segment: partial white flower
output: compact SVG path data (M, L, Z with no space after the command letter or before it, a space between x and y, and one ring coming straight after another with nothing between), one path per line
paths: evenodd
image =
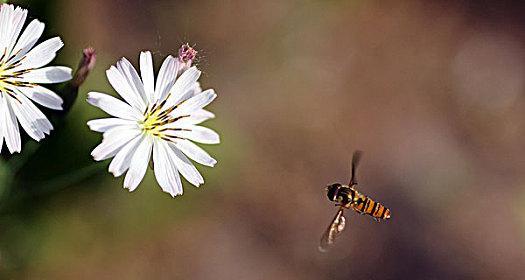
M8 149L11 153L20 152L21 148L21 141L19 129L19 123L29 136L37 141L43 139L53 128L46 116L32 103L35 102L45 107L61 111L63 99L52 91L37 84L60 83L71 79L71 68L60 66L43 67L52 61L63 44L59 37L49 39L35 46L43 31L44 24L35 19L30 22L22 33L22 31L27 15L27 10L3 3L0 7L0 152L5 140Z
M127 171L123 186L131 191L135 190L144 177L151 157L153 161L154 174L162 190L174 196L182 194L183 190L179 173L193 185L198 186L205 181L190 160L208 166L214 166L217 161L193 142L208 144L216 144L220 142L218 134L212 130L199 125L203 121L214 117L214 114L202 109L217 97L213 89L202 91L198 83L201 72L195 67L191 67L184 71L180 71L184 65L179 58L169 56L164 60L155 82L152 57L149 51L140 53L140 76L130 62L124 58L119 61L106 72L109 82L124 101L103 93L89 92L87 101L114 117L92 120L88 122L89 127L95 131L104 133L102 143L93 150L92 155L96 161L113 158L108 169L116 178Z

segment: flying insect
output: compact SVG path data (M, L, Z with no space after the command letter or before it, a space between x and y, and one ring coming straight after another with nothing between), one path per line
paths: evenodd
M351 173L351 178L349 184L347 185L336 183L329 185L326 189L328 199L336 204L339 208L332 221L322 236L319 247L320 251L325 252L332 244L333 246L335 240L345 228L346 224L346 219L344 215L344 209L352 209L361 214L365 214L371 216L377 221L388 220L391 216L391 211L382 204L365 195L360 192L356 188L358 184L356 175L356 171L362 155L362 151L355 151L352 158Z

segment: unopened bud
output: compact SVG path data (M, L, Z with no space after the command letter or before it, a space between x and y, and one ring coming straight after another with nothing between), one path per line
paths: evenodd
M78 87L84 82L90 71L94 68L96 61L96 54L94 49L90 47L83 50L83 56L80 62L72 82L73 86Z
M95 66L96 60L96 56L94 48L87 48L83 50L83 56L81 59L73 78L62 91L61 95L63 100L63 111L58 111L54 114L63 115L68 113L77 98L78 94L79 87L83 84L90 72Z

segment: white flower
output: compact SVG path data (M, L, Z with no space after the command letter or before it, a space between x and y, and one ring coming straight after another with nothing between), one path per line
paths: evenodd
M20 35L27 16L27 10L11 5L3 4L0 8L0 152L5 137L6 145L11 153L20 152L21 144L18 122L29 136L38 141L44 138L53 128L46 116L32 103L35 102L45 107L57 110L62 110L62 98L50 90L38 85L39 83L43 84L64 82L71 79L71 68L59 66L43 67L52 61L63 44L59 37L49 39L33 47L43 32L44 24L34 18Z
M152 152L155 176L163 191L175 196L183 193L181 181L179 173L193 185L198 186L204 182L203 178L189 159L207 166L214 166L217 161L191 141L208 144L219 144L219 136L213 130L197 125L215 116L202 108L214 100L216 95L213 89L202 91L197 81L201 73L196 67L191 67L176 77L184 63L170 55L165 59L159 71L155 85L154 78L152 57L150 52L142 52L140 56L140 76L129 61L123 58L106 72L109 82L125 102L106 94L90 92L86 101L115 117L92 120L87 123L92 130L103 133L103 141L91 152L94 159L98 161L113 157L108 170L117 178L127 171L123 186L131 191L135 190L145 175Z

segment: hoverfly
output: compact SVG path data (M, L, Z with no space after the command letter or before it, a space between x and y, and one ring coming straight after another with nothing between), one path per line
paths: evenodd
M358 184L356 176L356 170L362 155L362 151L355 151L352 158L351 179L348 185L337 183L330 185L326 188L328 199L336 203L339 208L334 218L322 236L320 241L319 250L323 252L327 251L328 247L332 245L336 239L345 228L346 220L343 214L344 209L352 209L361 214L366 214L371 216L377 221L390 219L391 215L391 211L380 203L375 201L369 197L359 192L355 188Z

